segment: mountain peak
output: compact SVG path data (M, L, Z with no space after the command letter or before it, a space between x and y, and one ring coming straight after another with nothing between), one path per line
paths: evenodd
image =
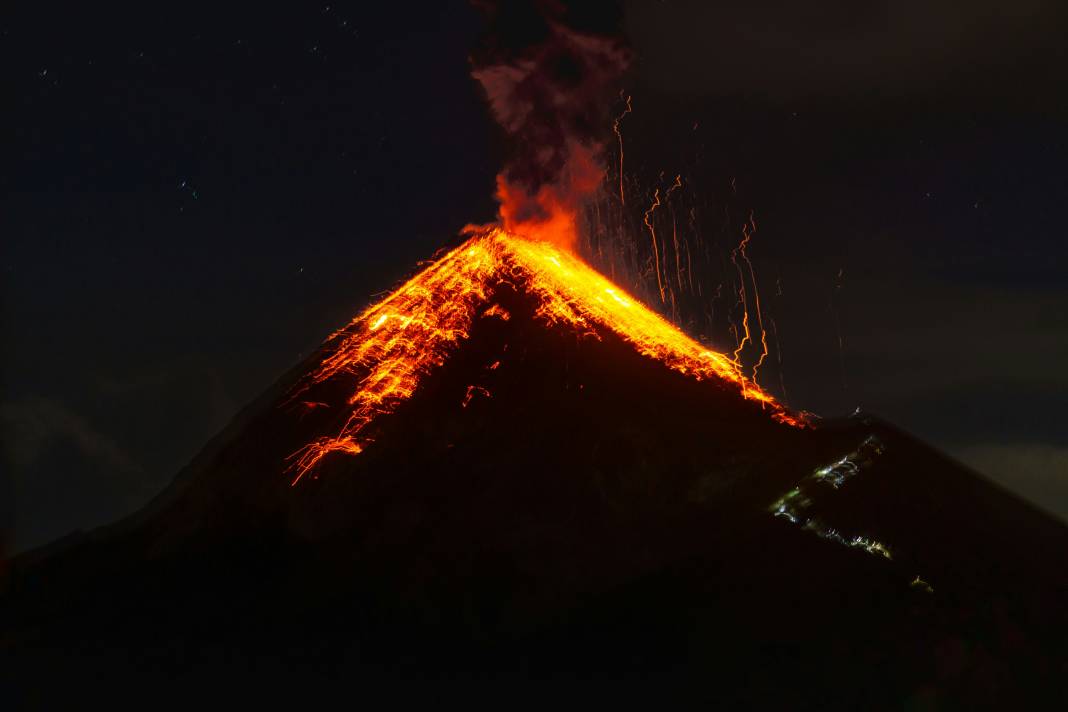
M719 379L737 390L741 397L759 403L777 422L800 427L804 419L791 413L743 373L739 362L730 356L704 347L572 254L551 243L529 240L492 226L479 229L461 245L439 257L381 301L365 310L326 341L321 362L297 385L290 397L308 408L346 408L348 414L338 432L315 439L293 455L291 469L294 485L330 453L359 454L373 440L367 429L379 416L390 413L413 394L423 378L443 362L469 335L472 323L479 318L509 319L509 312L495 300L499 286L506 283L535 299L535 316L543 325L563 327L596 338L605 330L613 332L644 355L697 380ZM305 397L316 386L339 378L353 381L345 403L330 403Z

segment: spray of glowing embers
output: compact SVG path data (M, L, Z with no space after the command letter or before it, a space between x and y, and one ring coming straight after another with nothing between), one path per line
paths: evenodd
M491 302L494 285L505 282L522 288L537 301L536 316L547 324L565 326L596 337L598 328L613 331L644 355L697 380L719 379L733 385L745 399L758 402L777 422L799 427L804 424L743 374L739 363L730 356L704 347L633 298L574 255L551 244L519 238L495 227L478 233L424 269L382 301L366 310L327 340L323 361L293 392L291 402L314 385L341 376L356 382L346 405L350 413L338 432L311 442L292 455L291 470L294 485L331 453L359 454L374 440L368 428L376 418L392 412L415 393L422 379L448 356L467 336L476 317L507 318L507 313Z
M724 344L733 340L732 360L745 363L751 379L775 380L781 400L788 401L781 335L776 319L785 303L782 277L774 278L774 292L767 293L752 252L757 232L756 212L742 203L734 177L727 184L715 179L709 184L700 149L673 164L673 170L662 170L655 179L644 171L625 173L625 155L624 126L637 111L631 96L621 92L612 129L616 140L603 146L614 160L606 161L605 185L585 201L577 217L583 254L588 255L595 266L631 292L653 304L674 323ZM660 156L645 156L647 166L659 165Z
M851 548L856 548L891 559L890 550L882 543L874 539L859 535L850 537L844 535L818 518L809 515L818 488L839 489L873 463L884 450L884 446L875 436L869 436L857 449L832 464L818 468L795 487L772 504L770 510L775 516L782 517L801 526L803 530L813 532L819 536Z

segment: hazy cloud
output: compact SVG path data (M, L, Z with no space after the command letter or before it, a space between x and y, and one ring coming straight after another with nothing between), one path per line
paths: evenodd
M952 453L959 459L1005 487L1014 491L1068 523L1068 448L1040 443L1008 444L969 445L952 449Z
M838 0L804 3L769 0L709 3L702 0L674 0L658 3L633 1L627 5L627 29L642 57L641 72L648 81L673 90L693 92L748 92L784 97L823 93L913 90L949 85L951 91L1016 92L1020 89L1011 78L1023 76L1037 83L1053 82L1051 61L1063 58L1061 34L1066 14L1065 3L1055 0L973 0L967 4L950 0L900 0L896 2L855 3ZM1032 69L1043 73L1031 78Z
M0 419L5 435L4 449L8 459L17 468L28 467L38 460L45 450L60 441L66 441L74 445L85 457L102 463L120 474L136 474L142 469L115 441L95 428L85 419L58 401L42 398L29 398L19 402L0 403Z

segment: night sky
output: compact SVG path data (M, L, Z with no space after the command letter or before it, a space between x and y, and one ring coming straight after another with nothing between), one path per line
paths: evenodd
M453 237L460 225L494 218L493 184L505 150L467 61L483 21L466 3L311 3L121 5L9 2L0 13L0 68L5 86L0 185L4 478L0 485L11 550L25 549L129 513L153 495L238 411L336 328ZM781 287L777 317L790 405L833 417L861 408L890 420L1068 520L1068 216L1068 59L1063 40L1068 16L1058 0L907 1L870 7L849 3L635 2L626 4L624 26L636 58L621 87L634 98L624 129L632 171L649 185L676 172L712 195L732 184L731 202L753 212L760 226L750 251L760 274Z

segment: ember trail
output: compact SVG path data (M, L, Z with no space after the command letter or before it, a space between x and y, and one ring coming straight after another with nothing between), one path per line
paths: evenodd
M739 360L700 345L572 254L550 243L525 239L495 227L475 229L467 241L435 261L379 303L370 307L326 341L323 361L295 388L290 403L314 385L336 378L355 379L356 384L345 406L351 410L340 431L309 443L292 456L291 470L294 485L330 453L359 454L373 439L367 428L377 417L389 413L414 394L424 376L443 363L450 351L469 335L471 324L480 314L492 318L508 318L507 312L491 302L494 285L506 282L518 286L536 299L536 316L549 325L561 325L596 339L598 327L610 330L634 346L640 353L696 380L719 379L737 390L744 399L758 402L778 422L799 427L804 423L743 374Z

